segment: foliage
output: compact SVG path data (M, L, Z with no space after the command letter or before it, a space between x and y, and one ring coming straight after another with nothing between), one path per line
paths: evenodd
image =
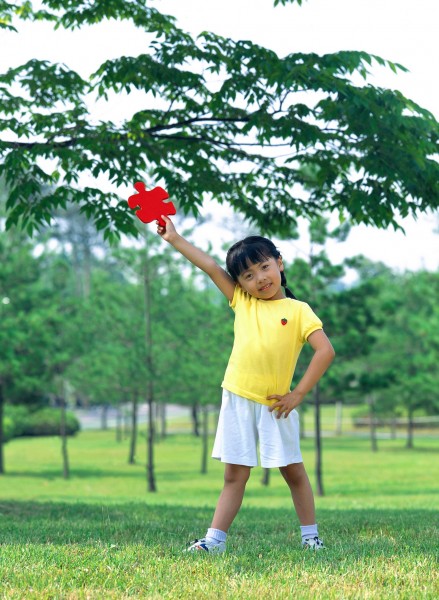
M316 218L309 223L309 231L312 250L307 260L298 257L288 269L288 281L298 299L307 302L322 320L324 328L334 347L336 354L336 359L319 384L323 401L334 401L342 398L346 401L349 397L348 391L356 377L352 372L356 361L361 364L363 359L370 351L374 341L371 331L375 319L368 305L368 297L375 292L368 280L360 278L357 285L347 287L343 282L346 266L352 266L353 262L348 260L346 264L332 265L324 248L329 239L335 239L342 243L350 232L346 225L330 229L328 219ZM296 381L300 378L311 357L311 349L305 344L296 377ZM356 259L361 262L361 258Z
M144 316L141 286L115 280L113 274L101 269L95 269L92 275L92 284L90 296L83 300L77 319L77 326L81 326L79 344L80 350L70 364L68 370L68 376L83 399L91 403L100 404L115 403L135 392L145 394L145 382L149 376L145 364L145 343L143 322ZM127 270L131 267L128 262Z
M45 365L47 347L46 343L44 315L50 305L51 295L43 280L43 268L42 261L32 256L32 246L23 235L16 232L7 234L0 230L0 314L1 318L0 339L0 383L3 387L5 396L9 401L20 402L25 401L35 403L41 398L41 390L48 380Z
M23 435L30 436L44 436L59 435L60 429L60 409L46 407L29 415L26 425L24 428ZM78 432L80 428L79 422L76 416L70 412L66 412L66 435L72 435Z
M160 284L161 306L160 322L163 328L163 345L154 357L159 381L157 388L158 397L162 399L172 397L180 404L192 405L205 404L219 404L221 395L220 387L233 341L233 318L222 295L206 276L191 268L186 278L182 277L181 270L187 261L176 254L166 249L169 254L166 260L166 274L162 275ZM163 254L160 259L163 268Z
M402 411L411 418L416 410L422 409L426 415L439 414L439 400L437 392L439 384L437 361L439 346L439 313L437 302L439 291L439 273L422 272L408 273L398 279L392 288L387 289L381 309L384 314L385 326L377 337L375 364L380 364L392 374L390 383L379 392L377 406L383 411L397 413Z
M391 374L384 365L377 363L373 376L370 365L373 358L378 332L384 327L382 311L378 308L382 302L382 296L387 286L393 285L394 275L390 269L381 263L373 263L361 255L345 260L345 267L349 268L358 275L356 281L348 287L341 290L335 297L337 320L336 320L338 352L342 360L341 369L329 373L329 378L336 396L347 402L356 402L360 399L364 400L377 389L382 389L388 385L391 379Z
M218 403L218 391L231 342L232 321L216 290L203 288L199 279L189 273L181 276L187 262L167 248L157 248L158 239L149 235L150 251L150 263L152 286L153 375L146 368L143 271L144 248L116 250L93 271L90 296L83 301L76 328L82 334L81 351L68 368L68 376L82 398L91 403L118 403L136 394L145 399L147 379L153 377L156 400L166 402L171 396L174 402L187 405L196 402Z
M20 20L48 21L59 27L72 30L111 19L125 20L149 34L151 41L146 53L136 57L123 56L105 61L88 79L67 66L34 59L0 73L0 172L8 184L7 225L20 224L30 232L50 221L56 209L74 202L110 240L124 233L138 235L133 216L116 191L102 191L95 182L102 177L115 189L142 178L162 183L183 212L197 214L207 196L226 203L268 232L286 232L300 215L311 218L331 210L356 223L367 223L382 227L397 223L397 218L439 206L437 149L439 127L433 115L396 91L372 87L367 81L370 65L379 64L400 72L404 67L361 51L343 51L325 55L294 53L284 57L249 41L236 41L205 31L195 39L176 25L176 21L142 0L104 2L43 0L38 10L29 2L0 2L0 22L4 28L19 30ZM132 92L144 93L145 107L121 122L98 121L90 115L89 98L103 101ZM277 0L274 4L286 4L288 0ZM307 167L315 174L307 178ZM363 77L363 85L353 82Z
M6 415L3 419L3 443L5 443L14 437L15 437L16 425L12 418Z
M6 405L5 410L5 441L15 438L25 436L58 436L60 433L60 410L56 408L46 407L36 410L22 405L18 406L10 405ZM71 412L67 412L66 417L66 435L72 435L76 433L80 430L80 425L76 416Z
M13 438L23 435L26 420L29 414L29 409L24 405L6 405L4 411L4 432L5 434L4 441L7 441Z

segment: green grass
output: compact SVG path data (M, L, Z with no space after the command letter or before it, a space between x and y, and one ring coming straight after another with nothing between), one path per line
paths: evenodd
M328 549L317 554L301 551L297 522L286 486L278 473L273 471L269 488L260 485L261 470L255 469L250 480L242 508L230 532L227 555L222 556L186 555L181 551L192 538L202 535L210 520L222 482L222 465L210 459L208 475L200 475L200 442L187 435L173 435L156 446L157 494L146 493L144 458L139 456L139 465L127 465L128 445L116 443L112 432L86 432L68 441L72 476L67 482L61 478L60 442L57 438L12 440L5 448L6 473L0 480L0 598L20 599L171 598L334 598L438 598L439 590L437 575L438 543L438 473L439 439L417 439L415 451L406 451L403 440L380 441L380 452L370 453L368 440L345 437L324 439L324 469L325 497L316 499L320 531ZM313 441L305 438L302 447L310 478L313 482ZM145 452L144 438L139 441L138 454Z

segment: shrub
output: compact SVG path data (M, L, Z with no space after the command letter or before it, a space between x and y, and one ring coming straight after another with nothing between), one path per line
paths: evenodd
M11 417L7 416L5 416L3 420L3 441L6 442L13 438L14 436L14 423Z
M59 435L60 431L61 410L57 408L51 408L47 407L29 414L22 435L29 436L42 436ZM73 435L81 428L78 420L74 414L67 412L66 415L66 435Z
M24 405L6 405L5 409L4 426L4 437L5 441L22 436L40 436L59 435L60 429L61 409L48 407L32 411ZM73 413L66 412L66 431L67 435L74 435L80 428L79 421Z
M23 435L24 428L29 415L29 411L28 408L22 405L12 405L6 404L4 414L4 427L7 427L8 434L5 439L8 440Z

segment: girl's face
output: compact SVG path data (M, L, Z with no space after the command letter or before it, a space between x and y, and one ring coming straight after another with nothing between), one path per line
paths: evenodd
M238 276L238 283L242 289L254 297L265 300L277 300L285 298L283 290L281 286L281 273L284 268L281 257L277 259L271 257L259 263L252 264Z

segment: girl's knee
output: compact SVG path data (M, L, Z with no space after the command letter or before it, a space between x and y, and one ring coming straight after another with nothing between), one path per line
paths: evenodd
M294 463L284 467L280 467L279 469L286 482L293 485L299 484L304 478L308 478L303 463Z
M250 477L250 472L251 468L243 465L237 465L227 464L225 468L224 477L224 483L229 484L240 483L245 485Z

